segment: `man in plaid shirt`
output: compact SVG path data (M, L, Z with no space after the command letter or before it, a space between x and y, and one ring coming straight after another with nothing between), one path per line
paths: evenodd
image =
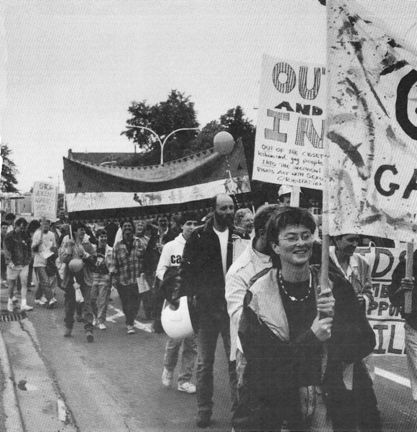
M145 250L144 246L139 240L134 237L135 231L133 221L129 220L125 220L122 224L122 240L114 245L112 257L113 265L112 269L114 285L118 291L122 306L123 311L126 317L127 334L135 334L134 321L139 309L139 304L138 279L143 271L143 258Z

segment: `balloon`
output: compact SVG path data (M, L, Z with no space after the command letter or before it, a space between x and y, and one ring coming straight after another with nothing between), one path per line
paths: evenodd
M79 272L83 269L84 265L84 263L81 259L77 258L73 258L69 263L68 266L70 270L74 273L78 273Z
M213 146L215 151L222 155L227 155L231 153L234 147L234 138L229 132L223 131L217 133L214 137L213 142Z

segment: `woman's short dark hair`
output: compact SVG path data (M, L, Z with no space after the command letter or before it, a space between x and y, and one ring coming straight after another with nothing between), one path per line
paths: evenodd
M74 221L71 225L72 232L73 234L80 228L84 228L85 231L86 227L86 226L83 222L79 221Z
M286 206L288 207L282 207L272 214L267 226L267 243L276 242L281 231L285 229L288 226L297 226L302 225L309 229L313 235L316 228L316 224L313 215L307 210L302 208Z

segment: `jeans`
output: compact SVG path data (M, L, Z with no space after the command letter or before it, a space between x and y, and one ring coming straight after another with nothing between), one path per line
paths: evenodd
M123 285L117 284L116 288L118 292L122 305L122 310L125 315L126 319L126 325L133 326L135 320L139 310L139 296L137 284Z
M105 323L106 319L106 315L110 292L111 288L110 283L110 276L107 274L103 274L93 273L92 276L91 301L94 315L97 317L99 323Z
M405 331L405 339L406 353L409 375L413 400L417 402L417 330L414 329L406 323L405 323L404 327Z
M46 272L46 267L35 267L35 270L38 281L38 287L36 291L35 296L36 300L40 300L43 294L49 302L53 296L53 290L55 286L56 282L56 276L48 276Z
M82 304L82 314L84 322L84 328L86 332L89 331L89 332L93 331L93 319L94 317L91 304L91 286L84 283L80 283L78 279L78 283L80 284L80 289L84 298L84 302ZM76 302L75 291L73 283L69 283L65 291L64 302L65 316L64 320L66 328L72 329L74 324L74 314L76 310L78 303Z
M230 362L230 327L228 314L226 310L213 313L201 313L199 317L199 326L197 334L197 350L198 354L197 361L196 384L197 390L197 401L199 413L205 411L211 414L213 405L213 367L218 336L221 334L226 355L228 360L229 382L231 391L232 407L232 412L234 412L237 406L236 385L236 371L235 362Z
M168 371L173 372L176 366L181 346L182 346L182 351L181 368L178 377L178 383L180 384L191 381L191 379L195 363L197 352L196 348L195 335L182 339L175 339L169 338L166 345L164 359L164 366Z

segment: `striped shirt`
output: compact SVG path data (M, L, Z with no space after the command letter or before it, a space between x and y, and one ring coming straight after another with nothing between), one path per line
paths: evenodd
M113 272L116 282L122 285L131 285L137 283L137 279L143 271L143 257L146 249L143 243L136 239L134 239L132 248L129 255L127 247L123 240L115 244L112 254Z

